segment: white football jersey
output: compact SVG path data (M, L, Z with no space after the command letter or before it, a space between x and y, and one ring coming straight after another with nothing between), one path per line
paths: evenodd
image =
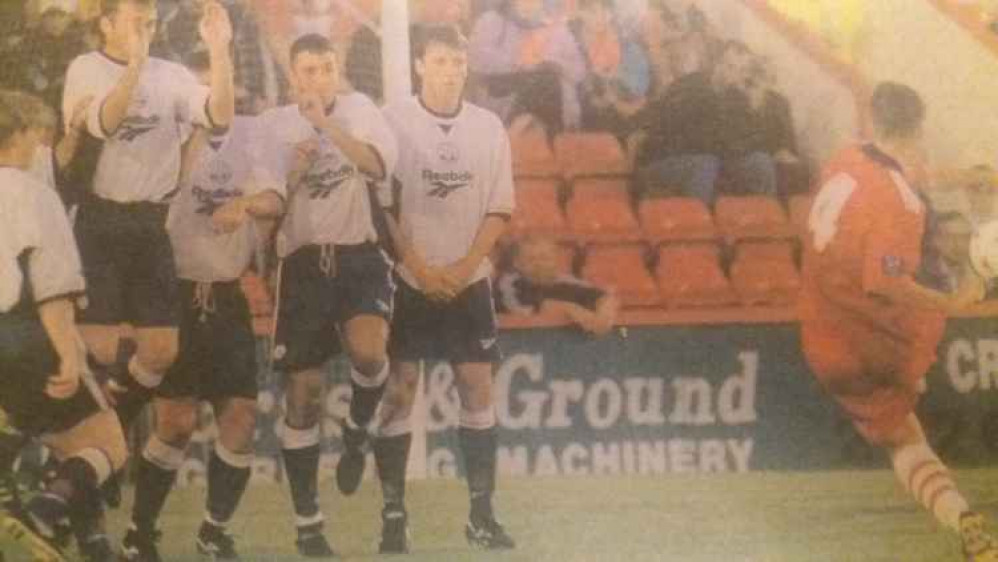
M74 238L64 208L55 191L42 184L27 172L14 168L0 167L0 227L0 312L8 312L19 302L24 281L17 259L28 251L28 268L33 298L40 302L64 295L74 295L83 292L85 287L80 260Z
M97 50L77 57L70 65L67 74L62 107L64 115L71 115L78 102L87 96L94 96L87 113L87 128L90 134L104 141L94 180L94 192L102 198L120 202L163 201L176 189L180 167L180 151L190 124L211 127L207 107L211 89L200 84L186 68L178 64L155 58L149 58L142 70L131 100L127 116L114 132L105 131L100 121L100 112L105 100L125 72L126 66Z
M427 264L439 267L455 263L467 255L486 216L491 214L510 215L515 207L509 139L505 129L496 114L465 101L454 116L440 116L426 109L416 96L385 107L384 113L399 142L399 159L393 176L400 185L398 200L400 229ZM491 274L492 263L485 259L471 281L476 281ZM412 285L415 280L403 267L399 273Z
M285 257L304 245L315 244L354 245L378 240L371 214L369 185L374 180L363 174L353 162L346 158L327 135L318 132L300 112L296 104L269 110L261 116L261 126L266 132L268 143L284 179L291 172L298 144L313 139L319 139L319 157L301 177L298 185L289 185L287 213L278 232L277 249L279 256ZM378 154L389 176L397 158L395 138L377 107L361 93L337 95L331 118L358 140L371 146Z
M200 282L230 281L239 278L249 265L258 246L258 239L255 222L250 220L235 232L225 234L216 232L210 222L213 212L232 199L271 190L284 197L284 183L278 180L274 171L269 167L257 141L261 136L256 127L257 117L236 117L228 131L218 135L210 135L197 154L187 154L191 168L170 208L167 227L174 250L177 273L180 278Z

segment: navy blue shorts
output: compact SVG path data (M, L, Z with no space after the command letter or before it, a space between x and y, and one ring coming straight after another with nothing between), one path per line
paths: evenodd
M466 363L494 363L501 359L497 323L490 279L485 278L470 285L452 301L445 303L432 302L422 292L400 279L396 299L396 309L392 326L389 353L392 359L397 361L444 360L457 364Z
M67 431L102 410L105 404L95 381L87 375L82 377L79 389L75 395L65 400L56 400L44 393L48 377L58 372L60 361L41 323L36 314L0 314L0 394L0 407L6 412L14 427L23 433L32 436Z
M157 395L164 398L195 398L211 402L228 398L243 398L255 400L258 392L257 375L258 368L256 344L249 307L238 281L201 285L211 289L205 294L206 289L198 290L199 283L181 279L179 289L183 309L179 332L179 350L177 358L156 391Z
M118 203L90 196L79 207L75 223L75 234L80 253L87 285L87 306L79 313L79 324L110 325L129 323L138 328L175 328L181 320L173 251L165 226L167 205L151 203Z
M274 366L278 371L292 372L319 367L342 350L338 332L340 326L355 317L363 315L378 316L391 323L395 287L391 271L391 263L380 248L371 242L354 246L336 246L332 254L323 247L313 245L302 247L283 260L281 268L276 331L274 340Z

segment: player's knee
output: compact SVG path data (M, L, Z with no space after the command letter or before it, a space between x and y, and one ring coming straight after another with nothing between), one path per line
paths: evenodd
M221 440L229 450L240 453L252 451L253 436L256 425L256 408L254 402L247 400L234 400L228 404L218 422Z
M178 342L176 337L163 336L140 343L136 355L138 360L144 368L152 372L161 374L166 372L176 359L178 352Z
M106 366L112 365L116 362L118 354L119 337L111 332L104 333L99 336L84 337L88 353L101 365Z
M179 447L184 447L197 427L197 413L196 406L188 405L157 409L157 416L156 433L159 439L172 446Z
M387 361L387 353L384 341L380 341L376 338L366 338L359 341L352 341L350 345L350 358L354 369L364 376L371 378L377 377L383 370Z

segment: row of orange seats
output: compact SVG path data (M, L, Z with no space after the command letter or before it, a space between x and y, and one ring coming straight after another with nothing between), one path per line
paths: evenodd
M713 213L700 199L686 197L669 197L643 200L634 205L625 180L612 178L583 178L574 180L568 200L562 205L561 183L557 180L517 179L516 191L517 205L508 235L512 240L536 235L583 243L648 241L655 242L709 240L723 239L729 242L747 239L788 239L797 237L806 221L811 199L804 195L793 196L789 202L789 213L776 198L756 195L718 197Z
M566 132L555 137L550 144L545 134L523 134L511 138L513 173L516 178L538 178L543 179L564 178L568 180L582 177L601 176L628 176L631 171L631 164L619 142L612 134L597 132Z
M722 266L721 246L713 242L687 242L666 244L658 247L654 268L649 270L646 245L638 244L595 246L587 250L581 272L582 278L599 286L613 289L626 307L655 307L684 308L739 306L787 306L794 303L800 287L800 279L794 255L795 247L792 241L745 241L734 246L734 255L727 274Z

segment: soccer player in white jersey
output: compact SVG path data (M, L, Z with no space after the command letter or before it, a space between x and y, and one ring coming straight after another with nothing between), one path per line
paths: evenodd
M30 106L25 104L23 94L0 93L0 216L0 382L0 410L5 426L0 433L0 496L7 500L0 510L0 534L16 542L39 535L51 539L66 517L73 525L85 560L107 562L114 558L107 537L100 531L102 506L97 487L113 472L123 465L126 455L123 433L113 412L106 409L102 394L90 374L85 372L82 345L75 323L75 306L85 287L79 258L66 214L55 192L28 174L39 140L29 116ZM9 431L13 429L25 436L38 438L51 449L59 462L53 478L42 493L22 507L11 489L10 468L23 443ZM40 561L62 559L39 543L28 545Z
M496 435L492 378L495 363L500 357L490 279L491 265L488 257L508 222L514 206L509 138L497 116L461 99L468 73L466 39L451 27L429 27L422 34L416 49L416 71L422 82L418 96L386 106L384 112L398 139L400 157L395 171L397 223L391 222L395 246L401 262L390 348L393 370L380 414L380 432L373 445L384 498L381 552L407 551L406 511L404 505L405 471L411 439L409 418L419 376L418 361L435 359L449 361L455 370L461 406L458 431L472 505L465 535L472 545L489 549L513 548L514 542L496 520L492 506L496 466Z
M81 330L91 353L101 365L113 365L117 358L121 323L133 325L137 350L128 363L129 376L123 382L132 392L118 398L118 410L126 426L161 380L177 355L180 308L173 256L165 226L168 202L177 189L181 146L191 124L213 127L227 127L234 113L233 76L229 48L232 31L226 10L216 1L207 2L199 30L212 58L211 87L202 86L188 70L177 64L147 56L150 40L156 28L156 8L154 0L102 0L99 24L104 43L100 49L77 57L68 68L63 100L63 113L70 116L79 99L94 97L87 113L87 132L102 143L90 186L76 186L87 191L77 214L75 228L88 285L88 307L81 312Z
M339 93L339 65L331 42L321 35L309 34L297 39L289 51L296 104L270 110L260 117L288 180L288 209L277 235L277 254L281 258L273 354L275 368L286 374L286 413L281 435L286 477L289 483L296 517L298 551L306 557L328 557L334 553L322 533L323 517L318 504L317 477L320 454L320 425L324 379L321 367L342 348L351 361L352 397L349 415L343 426L344 453L336 476L339 485L347 494L357 488L363 468L362 446L389 373L386 348L394 290L389 259L379 247L373 212L381 209L374 203L375 183L390 175L397 151L393 135L377 107L361 93Z
M261 242L254 219L276 218L283 212L284 184L266 164L269 160L256 142L264 133L256 129L256 118L236 116L228 130L197 130L186 148L180 191L172 203L167 223L176 258L183 312L180 327L180 352L154 397L155 429L138 460L131 527L122 544L124 558L133 562L159 562L156 522L170 492L197 421L199 399L211 403L219 432L208 463L206 514L195 541L199 553L217 560L239 560L233 539L225 532L250 478L256 413L257 381L256 346L248 304L239 283ZM200 74L208 74L208 59L196 57L187 66Z

